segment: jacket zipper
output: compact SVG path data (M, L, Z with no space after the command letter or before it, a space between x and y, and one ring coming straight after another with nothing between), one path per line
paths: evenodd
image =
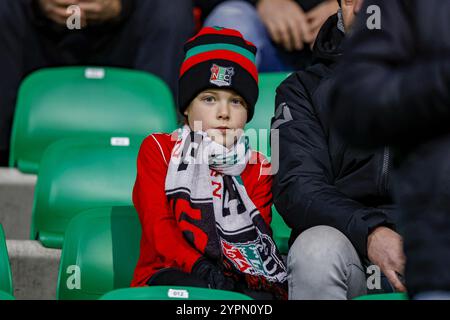
M388 146L385 146L383 156L382 172L381 181L381 187L382 195L388 192L388 180L389 170L390 154L390 150Z

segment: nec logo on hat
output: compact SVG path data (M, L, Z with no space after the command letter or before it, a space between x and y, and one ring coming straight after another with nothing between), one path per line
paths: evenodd
M211 72L210 83L214 84L220 87L225 86L231 86L232 78L234 74L234 68L232 67L222 67L215 64L213 64L211 68Z

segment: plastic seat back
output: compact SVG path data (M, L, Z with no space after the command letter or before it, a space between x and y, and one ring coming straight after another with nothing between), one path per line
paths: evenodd
M5 236L1 223L0 226L0 294L4 295L0 299L6 299L8 295L12 295L13 293L12 275L11 270L6 242Z
M70 223L67 229L65 242L62 250L57 290L57 299L82 300L88 300L97 299L108 292L117 289L129 287L139 255L141 228L137 213L133 206L119 206L98 208L85 211L76 216Z
M129 137L119 139L119 143L117 143L118 138L100 138L88 140L78 139L67 139L61 140L51 145L43 156L35 190L31 230L31 239L38 239L44 246L54 248L61 248L64 238L65 229L72 218L80 211L103 206L132 205L132 191L136 176L136 161L141 139ZM111 144L111 140L117 142Z
M407 294L403 293L389 293L385 294L371 294L358 297L357 297L352 300L409 300Z

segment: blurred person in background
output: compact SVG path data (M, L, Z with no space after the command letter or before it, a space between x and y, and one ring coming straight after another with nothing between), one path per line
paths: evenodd
M363 13L369 9L379 11L380 21L379 28L369 28L368 15L362 15L358 21L334 80L334 89L330 91L335 124L347 141L361 148L373 148L388 144L395 150L394 194L401 211L400 223L406 257L405 278L409 296L415 299L450 299L450 103L450 1L392 0L366 0L362 9Z
M194 33L193 8L191 1L180 0L0 0L0 165L6 165L8 160L10 133L18 87L26 75L40 68L74 65L92 65L130 68L150 72L162 78L175 94L177 82L177 74L183 58L182 51L184 42ZM68 29L67 22L74 12L67 9L72 5L77 5L80 10L80 29Z
M258 71L263 72L288 71L298 70L307 66L311 63L311 47L314 42L321 27L328 17L335 13L338 8L336 0L233 0L229 1L217 0L213 1L195 0L207 13L211 12L205 20L205 26L212 26L216 25L235 28L244 34L244 36L256 45L258 49L257 61Z
M353 148L341 138L331 122L331 108L327 98L331 85L330 79L337 63L343 57L343 43L346 36L351 33L353 22L362 5L356 0L340 0L341 9L327 20L321 29L315 43L313 66L290 76L277 88L275 117L272 121L272 129L278 129L280 140L280 167L273 184L274 203L278 211L292 230L288 260L289 299L350 299L367 294L366 269L371 264L378 265L383 274L377 293L392 291L391 285L398 291L406 290L394 271L403 271L404 259L401 236L396 232L397 208L394 204L390 193L392 179L389 171L392 165L389 149L382 147L375 150L360 150Z

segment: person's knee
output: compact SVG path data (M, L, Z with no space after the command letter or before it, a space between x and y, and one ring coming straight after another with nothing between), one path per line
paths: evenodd
M337 229L327 226L317 226L304 231L299 235L289 250L288 259L288 277L290 294L290 299L347 299L359 295L364 291L365 277L360 260L356 251L349 239Z
M257 35L261 33L261 29L263 26L258 14L254 6L244 1L240 0L241 1L226 1L216 7L209 15L205 21L205 26L216 26L235 29L241 32L246 38L251 37L251 35Z
M346 236L338 230L332 227L326 226L316 226L305 231L298 236L289 251L288 257L291 265L295 266L302 265L310 265L313 269L317 266L323 266L333 264L339 259L345 260L349 258L354 258L356 254L354 247Z
M218 5L212 10L211 15L219 13L225 17L232 17L241 16L254 17L258 15L254 6L247 2L242 0L233 0L229 1L226 1Z

